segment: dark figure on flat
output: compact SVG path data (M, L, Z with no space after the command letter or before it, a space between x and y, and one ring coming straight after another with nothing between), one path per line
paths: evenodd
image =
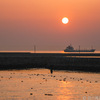
M51 75L53 73L53 69L51 65L50 71Z

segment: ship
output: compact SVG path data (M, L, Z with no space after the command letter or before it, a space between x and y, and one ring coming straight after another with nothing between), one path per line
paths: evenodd
M68 45L64 51L65 52L94 52L95 50L96 49L92 49L86 50L88 49L84 50L81 50L79 45L79 49L77 50L76 51L72 45L69 45L69 47Z

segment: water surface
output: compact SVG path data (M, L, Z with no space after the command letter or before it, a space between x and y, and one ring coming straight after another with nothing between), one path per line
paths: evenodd
M100 81L100 74L94 73L85 73L79 72L81 73L76 72L64 71L53 71L53 74L50 73L50 70L46 69L32 69L28 70L20 70L4 71L0 71L0 100L84 100L89 97L91 97L91 100L97 98L99 98L99 99L95 99L97 100L100 100Z

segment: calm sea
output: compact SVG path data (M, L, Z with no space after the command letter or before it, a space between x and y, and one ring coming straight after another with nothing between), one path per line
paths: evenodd
M69 53L80 53L78 52L70 52L58 51L0 51L1 52L26 52L35 53L33 52L38 53L66 53L64 54ZM83 52L86 53L100 53L100 51L96 51L94 52Z
M68 54L72 53L70 54L74 53L78 54L79 52L71 52L57 51L0 51L0 54L2 52L9 53L7 52L11 53L14 52L12 53L18 52L16 53L20 52L25 53L23 52L28 53L57 53ZM74 57L87 58L100 58L100 56L71 56L69 57ZM94 52L81 52L81 53L85 54L83 53L87 54L85 53L89 54L87 53L92 54L100 53L100 51L96 51ZM67 55L67 57L68 57L68 56Z
M83 73L64 71L53 71L53 74L50 74L50 70L46 69L32 69L28 70L12 70L0 71L0 100L100 100L100 74L98 73Z
M78 52L70 52L58 51L35 51L37 53L80 53ZM86 53L100 53L100 51L96 51L94 52L83 52ZM29 51L29 52L34 53L34 51Z

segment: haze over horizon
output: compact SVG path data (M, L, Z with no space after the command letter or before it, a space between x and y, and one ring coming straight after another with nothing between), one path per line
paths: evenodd
M67 45L72 44L76 49L80 45L82 49L88 49L92 46L98 51L100 51L100 45L99 47L100 39L100 0L0 0L0 51L9 51L9 50L13 51L13 50L18 51L25 50L30 51L28 50L33 50L35 44L37 48L37 50L53 50L51 51L58 50L63 50L65 49ZM70 20L69 21L66 25L62 23L62 17L66 17Z

